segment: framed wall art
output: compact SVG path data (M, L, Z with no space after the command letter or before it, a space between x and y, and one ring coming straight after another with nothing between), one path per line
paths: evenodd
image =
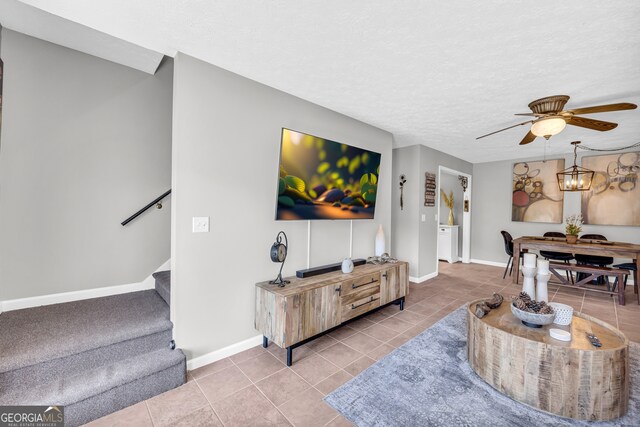
M640 226L640 189L638 185L638 176L640 172L640 152L629 152L606 155L582 157L582 166L595 172L590 190L582 193L581 208L584 224Z
M541 161L521 162L513 164L512 189L512 221L523 222L552 223L563 223L563 209L564 193L558 188L556 174L564 169L564 159Z

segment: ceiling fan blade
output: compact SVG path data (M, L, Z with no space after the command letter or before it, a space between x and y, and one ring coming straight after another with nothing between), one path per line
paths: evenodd
M571 125L599 131L608 131L614 129L619 125L616 123L602 121L584 117L573 116L569 119L567 119L567 124Z
M513 115L520 116L527 116L542 117L547 115L548 114L532 113L517 113Z
M533 120L529 120L531 121L528 121L521 123L505 128L499 130L480 136L476 138L476 140L495 134L512 128L523 125L528 124L533 122Z
M536 137L531 131L529 131L522 140L519 144L520 145L525 145L530 143L534 141Z
M575 109L567 110L569 112L577 115L584 114L605 112L636 109L638 105L630 103L618 103L616 104L612 104L596 106L580 108Z

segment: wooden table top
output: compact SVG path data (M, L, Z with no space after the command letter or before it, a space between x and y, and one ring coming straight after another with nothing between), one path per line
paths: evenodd
M582 313L574 312L572 325L564 326L554 324L543 326L539 328L532 328L525 326L511 311L510 302L507 298L498 309L493 310L480 320L490 326L520 337L554 346L586 351L611 350L628 346L629 342L625 335L616 328L600 320ZM564 329L572 334L572 340L567 342L554 339L548 334L551 328ZM586 337L587 332L595 334L603 344L601 348L594 347ZM483 300L479 300L470 303L468 315L474 316L475 304Z
M527 249L534 249L570 253L574 255L579 254L605 256L609 256L621 258L637 259L640 266L640 245L632 243L608 241L585 239L579 239L577 243L573 244L567 243L565 238L561 238L530 236L524 236L513 240L514 246L514 250L517 246L520 250ZM514 258L519 258L519 254L514 252ZM519 266L514 264L516 271Z
M295 276L284 278L291 282L282 287L270 283L268 281L257 283L256 286L268 290L273 293L284 296L288 296L300 293L302 291L314 289L318 287L326 286L335 283L339 283L350 279L354 279L363 275L373 273L377 273L385 269L391 268L395 266L409 264L404 261L399 261L395 263L377 264L366 264L354 267L353 272L345 274L340 270L328 273L318 275L307 278L299 278Z
M591 239L578 239L576 244L567 243L565 238L557 237L527 236L524 236L514 239L514 243L525 244L532 244L539 246L549 245L555 248L566 248L570 249L581 248L588 248L606 250L616 250L637 252L640 253L640 244L621 242L607 241Z

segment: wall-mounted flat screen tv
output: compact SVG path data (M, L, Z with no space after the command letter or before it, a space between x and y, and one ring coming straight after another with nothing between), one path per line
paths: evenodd
M276 220L364 219L374 219L381 154L360 148L284 128L281 135L281 142L277 197Z

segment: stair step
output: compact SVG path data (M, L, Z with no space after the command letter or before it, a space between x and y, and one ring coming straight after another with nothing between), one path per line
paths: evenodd
M186 359L181 350L171 350L167 348L119 361L90 370L62 377L53 381L41 382L38 387L15 389L0 392L1 405L65 405L65 426L76 426L86 423L184 384L186 379Z
M11 346L3 346L0 356L0 390L11 389L26 389L46 381L50 381L85 370L92 370L111 363L161 349L168 349L172 336L172 324L169 319L169 308L154 290L137 292L0 313L0 327L4 342L10 342ZM0 391L0 405L3 399Z
M170 295L171 271L160 271L152 274L155 279L155 287L156 291L170 307Z

